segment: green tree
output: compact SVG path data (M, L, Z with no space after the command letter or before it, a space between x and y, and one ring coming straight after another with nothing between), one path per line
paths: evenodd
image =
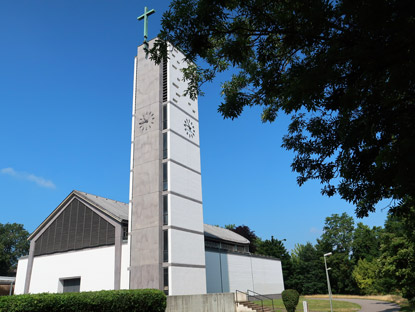
M267 239L263 241L258 239L258 245L256 251L257 254L274 257L275 258L279 258L281 261L283 275L285 286L289 285L292 274L292 266L291 259L290 255L284 245L282 240L275 239L272 235L270 240Z
M353 218L346 213L341 214L343 215L333 214L325 219L325 224L323 228L323 232L320 239L317 240L320 247L327 252L331 251L337 253L344 253L349 254L352 249L354 226L354 222Z
M357 285L351 274L354 268L354 264L350 257L352 247L354 227L354 223L353 218L344 213L342 215L334 214L331 216L326 218L321 237L317 241L316 249L322 255L328 252L333 252L332 256L327 258L327 264L331 267L330 274L331 285L333 293L348 293L346 294L356 293L358 289Z
M415 207L408 207L405 216L389 215L385 223L385 233L382 240L380 262L380 273L383 279L383 285L385 290L389 292L396 290L401 290L403 296L408 299L413 306L415 306L415 242L413 239L415 235L414 227L415 211Z
M363 223L359 222L356 227L353 234L352 251L352 257L356 264L359 259L366 259L370 262L380 256L380 248L382 229L381 227L373 227L372 229Z
M273 122L279 113L289 114L293 117L282 146L296 153L292 165L293 170L297 172L299 185L316 178L323 184L322 193L331 196L336 193L356 206L356 215L362 217L375 210L375 204L386 197L398 201L408 196L415 199L415 165L413 161L415 134L415 17L415 2L395 0L330 1L324 0L300 0L282 1L260 0L173 0L168 11L163 14L159 39L150 51L152 59L159 63L166 54L167 40L181 49L190 61L204 60L184 72L189 84L189 92L195 96L205 81L211 81L217 73L232 70L232 78L222 85L223 100L218 111L226 118L237 118L246 106L263 106L262 120Z
M15 272L18 259L20 257L28 254L29 248L29 243L27 239L29 234L23 227L23 225L14 223L10 224L11 223L1 224L0 222L0 275L6 276L15 275Z
M377 294L382 292L382 285L381 279L379 275L380 267L379 261L376 259L367 260L366 258L360 258L358 262L353 271L352 275L356 282L362 294L366 295Z
M293 273L291 278L288 282L288 287L295 289L303 295L312 294L318 294L327 293L327 288L323 258L321 253L317 251L315 247L309 242L305 245L297 244L295 250L295 257L292 253L292 268Z
M256 236L255 232L251 230L248 226L244 225L238 226L237 227L233 224L229 225L225 225L225 229L226 228L244 237L250 241L249 250L251 253L255 253L257 248L258 241L258 237Z

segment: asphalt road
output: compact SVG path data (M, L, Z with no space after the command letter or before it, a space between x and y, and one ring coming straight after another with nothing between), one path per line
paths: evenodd
M400 309L399 305L392 303L384 301L373 300L361 299L343 299L335 298L332 300L345 301L359 304L362 308L359 312L361 311L364 312L395 312L400 311Z

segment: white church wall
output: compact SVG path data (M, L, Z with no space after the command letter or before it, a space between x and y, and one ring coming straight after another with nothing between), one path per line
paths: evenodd
M120 289L129 289L129 273L128 269L130 257L130 253L129 246L127 243L123 243L121 253L122 251L121 266L121 272L120 285Z
M49 292L54 293L59 292L60 279L81 277L80 287L80 291L93 291L114 289L114 246L107 247L102 247L42 256L34 257L29 293L36 293Z
M228 278L228 282L229 288L227 291L234 292L237 290L245 291L249 289L253 290L254 286L253 285L252 273L251 264L251 256L232 254L228 254L224 253L221 258L222 268L222 274L223 278L224 288L225 290L226 281L226 277Z
M169 190L191 198L197 200L202 201L201 180L201 175L187 169L183 167L172 162L169 162L169 172L168 176L171 177L168 181L169 185Z
M198 172L202 171L201 170L200 161L200 149L196 145L190 144L184 139L173 132L169 132L169 144L168 157L175 161L180 162L178 163L184 164L188 167Z
M183 295L202 294L206 294L206 274L204 268L187 267L173 266L169 266L169 283L170 295Z
M284 289L283 282L282 269L280 260L263 258L243 254L223 253L215 251L206 251L206 269L207 293L224 292L234 292L237 290L244 291L251 290L263 294L280 294Z
M204 265L205 265L204 244L204 235L192 233L185 231L171 229L169 232L170 236L169 241L171 245L170 248L169 262L177 264Z
M254 288L253 290L261 294L270 294L281 293L284 289L283 277L282 272L281 262L269 259L262 258L252 257L252 272L254 284Z
M169 197L170 198L169 207L174 207L174 213L169 213L169 223L171 226L175 226L188 229L195 231L203 232L203 217L202 204L192 201L183 198L172 194L170 194Z
M17 271L16 277L14 294L18 295L19 294L23 294L24 292L25 281L27 269L28 259L26 256L26 258L22 258L18 260Z

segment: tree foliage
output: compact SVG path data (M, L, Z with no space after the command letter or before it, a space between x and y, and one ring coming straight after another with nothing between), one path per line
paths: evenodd
M20 257L28 254L29 248L29 243L27 240L29 234L23 227L23 225L14 223L10 224L11 223L1 224L0 222L0 275L6 276L15 275L15 272L18 259Z
M327 286L322 255L309 241L307 244L303 245L298 244L296 249L295 256L292 253L292 274L290 279L286 281L287 286L296 290L303 295L314 294L321 294L327 292Z
M255 253L257 248L257 244L258 238L253 230L251 230L248 226L244 225L237 226L237 227L233 224L229 225L227 225L224 227L244 237L250 241L249 250L251 253Z
M299 185L316 178L323 184L322 193L331 196L336 193L356 206L356 215L362 217L375 210L375 205L384 198L395 200L393 207L399 207L398 201L408 196L415 198L415 165L413 161L415 134L415 35L415 2L396 0L329 1L325 0L298 0L286 1L264 0L173 0L168 11L163 14L162 30L154 47L150 49L152 59L159 63L166 54L167 40L182 50L189 61L204 60L184 71L184 77L189 83L189 92L195 96L204 82L212 80L217 73L232 70L232 78L222 85L223 100L218 111L226 118L238 118L245 107L257 105L263 107L262 120L273 122L281 112L292 115L292 120L282 146L297 153L291 166L298 174Z

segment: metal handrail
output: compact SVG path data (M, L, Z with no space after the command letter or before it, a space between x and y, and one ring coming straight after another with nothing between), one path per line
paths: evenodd
M237 293L239 292L244 294L247 295L247 301L250 295L247 293L242 291L236 290L235 289L236 297L236 302L239 303ZM260 300L261 302L262 311L264 311L264 307L263 300L256 296L252 296L250 297L254 297Z
M260 294L254 291L248 289L247 292L248 296L250 296L249 293L250 292L260 296L261 297L263 297L271 300L272 304L272 308L274 312L275 311L274 304L273 299L274 301L274 299L265 295ZM252 296L255 297L259 297L257 296Z

